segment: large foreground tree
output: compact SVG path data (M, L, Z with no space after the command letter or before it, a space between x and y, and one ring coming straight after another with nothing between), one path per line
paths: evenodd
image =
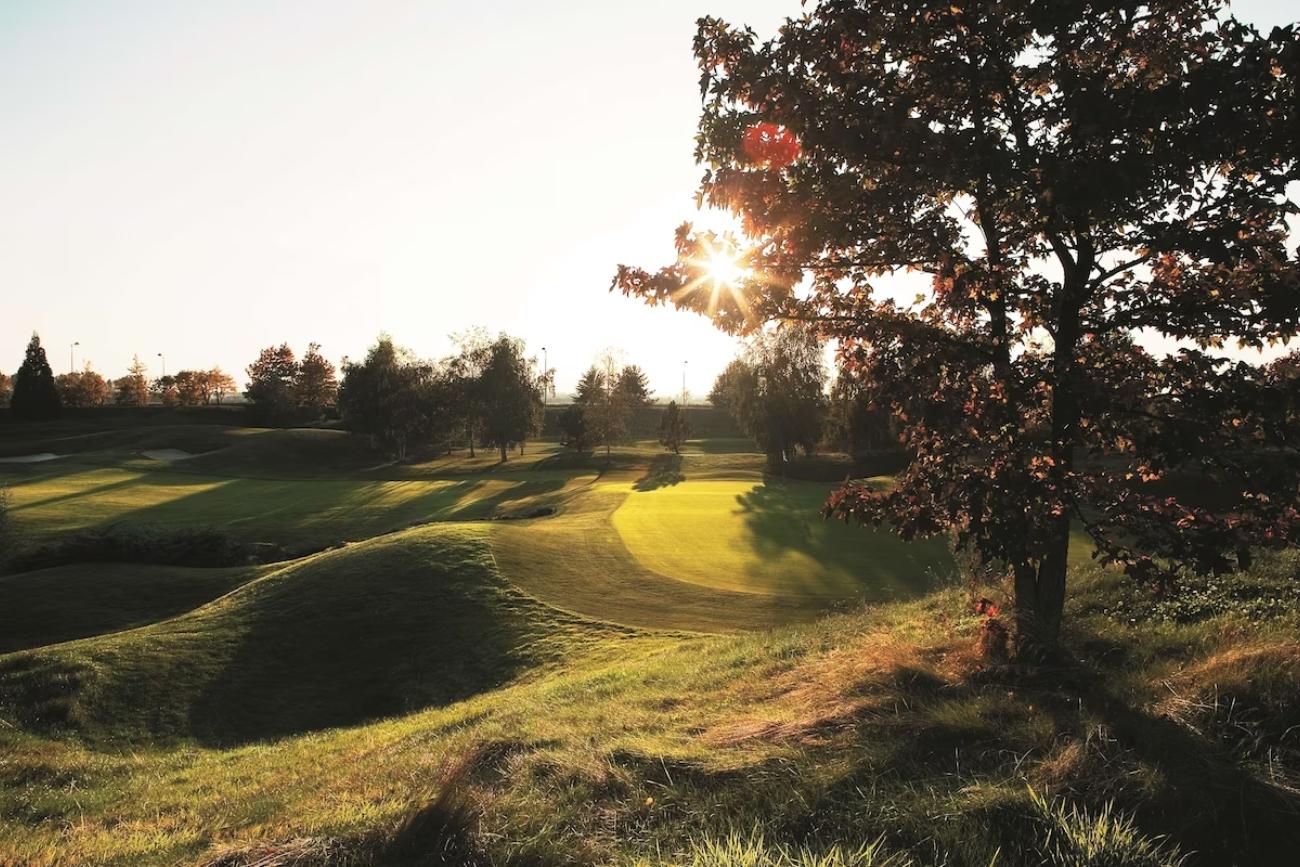
M1062 618L1071 527L1086 531L1104 559L1157 586L1194 573L1224 572L1247 565L1251 547L1291 545L1297 537L1297 460L1280 399L1261 371L1216 352L1229 341L1256 348L1295 336L1300 319L1300 282L1287 239L1288 183L1297 180L1297 45L1294 27L1263 35L1230 17L1220 0L938 2L934 0L825 0L767 42L716 19L701 19L696 42L704 101L697 154L706 167L700 198L743 220L742 279L719 285L717 261L732 242L685 226L678 232L678 261L657 273L621 266L614 284L629 294L706 313L725 329L746 332L771 319L803 320L839 342L838 364L874 405L902 419L915 460L888 493L849 484L831 499L833 513L863 522L889 524L906 537L949 532L1011 578L1021 647L1039 649L1057 639ZM1225 493L1214 509L1151 484L1172 472L1191 472ZM1177 351L1155 354L1142 348L1154 334Z

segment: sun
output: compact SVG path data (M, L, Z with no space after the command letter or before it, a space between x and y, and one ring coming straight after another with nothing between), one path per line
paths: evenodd
M749 276L749 269L743 266L736 255L720 250L714 249L706 258L704 264L708 277L713 283L715 287L734 287Z

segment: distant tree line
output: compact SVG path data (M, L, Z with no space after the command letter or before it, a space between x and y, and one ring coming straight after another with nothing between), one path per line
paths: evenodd
M9 407L14 418L36 421L56 418L63 407L144 406L156 401L169 406L189 406L219 404L238 389L234 378L219 368L197 371L184 369L175 375L151 379L147 375L147 368L136 356L122 377L108 380L87 362L82 370L54 375L38 334L34 333L28 344L23 361L13 376L0 373L0 407Z
M418 451L465 447L473 457L478 447L495 448L503 458L539 434L552 373L540 370L521 340L476 329L453 337L458 351L439 361L424 361L383 334L360 362L343 361L341 373L312 342L300 359L288 344L266 347L248 367L244 394L257 421L276 425L310 423L336 415L346 429L367 437L375 447L401 460ZM788 462L821 446L856 453L897 445L896 426L886 414L871 408L862 392L843 371L828 394L823 344L808 330L792 326L756 334L718 377L708 398L714 406L730 414L740 429L776 462ZM0 374L0 406L12 405L15 418L53 419L61 407L132 406L193 406L219 404L239 389L234 378L220 369L186 370L153 379L137 355L122 377L107 380L87 363L82 370L54 376L38 337L34 333L19 371L12 377ZM561 444L583 453L602 448L608 460L613 445L633 438L633 420L654 403L644 370L608 351L579 378L572 403L559 416ZM668 450L678 454L691 433L686 415L674 400L660 414L659 441Z
M360 362L344 362L342 381L337 390L337 405L344 428L368 438L373 446L402 461L421 451L446 451L464 445L474 457L479 446L496 449L504 462L516 446L522 454L526 442L540 432L549 373L538 369L536 360L527 356L524 342L503 333L493 340L482 329L455 336L459 351L438 362L421 359L382 334Z

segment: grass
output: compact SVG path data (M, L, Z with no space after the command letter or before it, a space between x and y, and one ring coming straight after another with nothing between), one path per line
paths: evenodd
M1066 660L1051 668L1013 669L981 659L971 592L1006 601L1007 587L937 585L909 564L943 564L942 552L819 522L813 513L825 484L764 481L761 457L740 444L708 441L672 457L639 445L618 450L611 462L540 448L503 466L481 456L386 468L346 455L356 443L313 431L300 435L329 452L275 477L281 438L251 431L189 468L153 466L118 448L138 434L117 430L117 441L60 465L9 469L21 530L39 537L102 521L220 524L297 545L365 536L364 541L276 565L209 571L99 563L0 577L0 734L0 865L405 865L441 863L535 865L1058 867L1292 864L1300 823L1300 610L1214 590L1172 613L1137 601L1120 577L1073 557ZM1247 583L1263 595L1288 585L1300 562L1290 554L1264 559ZM438 522L380 536L415 519Z
M631 495L616 511L612 521L627 549L649 570L684 581L727 590L788 596L879 601L905 598L926 592L954 573L953 563L942 540L908 544L885 531L867 530L821 519L818 512L830 491L830 486L804 482L689 481Z
M473 838L492 863L746 863L692 859L739 828L760 830L767 864L803 849L818 857L882 840L880 851L922 866L1000 864L1167 864L1160 860L1105 860L1085 854L1103 845L1134 853L1161 836L1209 864L1282 864L1294 831L1295 796L1233 756L1230 742L1196 732L1160 711L1171 681L1187 697L1209 697L1216 681L1208 662L1248 645L1264 653L1292 646L1296 619L1247 624L1224 618L1140 629L1089 611L1112 590L1104 576L1086 577L1072 606L1073 642L1084 654L1068 668L1028 678L984 667L972 651L979 620L964 615L957 591L761 634L693 637L591 633L582 653L461 700L392 718L221 749L162 745L129 751L0 727L0 745L12 758L0 767L0 850L19 863L171 864L200 862L214 852L313 840L366 864L409 821L438 789L448 764L469 760L461 794L473 805ZM1300 699L1295 678L1278 677L1260 687L1274 703ZM1031 789L1052 794L1053 814L1036 805ZM1070 845L1069 858L1041 854ZM1131 647L1121 659L1110 647Z
M0 577L0 654L141 626L184 613L227 593L257 576L259 569L249 567L209 569L131 564L98 564L94 566L65 566Z
M563 655L572 643L599 631L534 602L499 579L491 563L482 526L441 525L374 540L316 556L270 572L194 612L137 629L7 656L0 660L0 708L30 730L71 733L91 742L195 739L207 743L237 742L347 724L460 699L504 682L528 668Z
M10 483L10 512L20 535L34 543L68 531L122 522L175 526L207 525L226 529L255 542L269 542L299 551L310 551L339 542L363 539L421 522L488 517L500 505L561 487L562 481L546 479L484 478L421 481L309 480L294 481L200 475L166 470L151 471L117 467L28 472Z

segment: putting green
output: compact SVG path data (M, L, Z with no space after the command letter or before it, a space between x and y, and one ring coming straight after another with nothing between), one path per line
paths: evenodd
M613 523L626 548L647 569L679 580L730 591L809 598L860 598L877 601L910 597L926 592L953 569L951 558L941 541L906 542L883 530L860 528L822 519L819 512L829 490L827 485L797 482L756 484L743 481L688 481L654 490L631 493L613 515Z

